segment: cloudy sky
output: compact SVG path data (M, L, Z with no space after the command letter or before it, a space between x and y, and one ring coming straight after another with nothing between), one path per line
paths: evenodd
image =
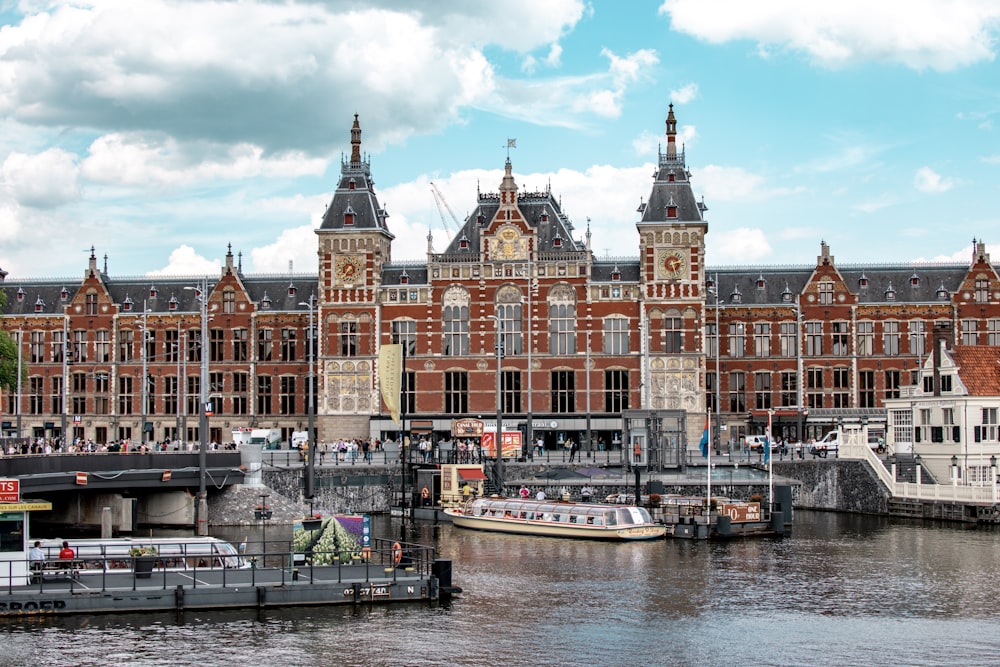
M159 273L215 275L230 242L247 272L315 272L317 227L336 183L354 115L358 113L380 200L390 212L394 260L423 259L430 230L436 250L444 249L453 228L432 197L432 181L460 219L475 206L477 189L496 191L511 137L514 175L522 189L553 188L581 237L589 222L597 255L637 256L636 207L648 195L668 104L674 103L696 192L709 207L709 265L811 264L825 239L840 263L967 260L975 237L991 245L1000 239L1000 42L1000 4L994 0L821 1L781 0L511 0L497 4L456 0L276 1L101 0L73 2L0 0L0 265L9 279L81 275L92 245L113 276Z

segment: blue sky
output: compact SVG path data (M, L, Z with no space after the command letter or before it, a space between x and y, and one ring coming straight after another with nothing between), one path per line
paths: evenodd
M910 0L906 3L709 0L411 2L407 0L242 2L0 0L0 264L9 279L80 275L92 245L112 275L217 274L228 244L243 255L244 270L259 273L316 272L316 229L336 183L354 113L358 113L380 200L390 213L394 260L424 260L430 230L436 251L445 248L451 231L434 203L432 180L461 219L475 206L477 189L496 191L511 137L514 176L523 190L553 188L581 239L589 223L595 254L637 257L636 207L648 195L668 104L673 101L696 193L708 206L707 262L710 266L810 264L825 239L839 263L967 261L975 237L991 246L1000 239L1000 67L1000 4L992 0Z

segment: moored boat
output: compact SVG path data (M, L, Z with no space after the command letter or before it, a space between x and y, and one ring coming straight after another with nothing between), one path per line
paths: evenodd
M460 507L444 510L455 525L464 528L519 534L604 540L644 540L662 538L666 533L666 526L655 523L646 509L633 506L494 498L479 498L469 501Z

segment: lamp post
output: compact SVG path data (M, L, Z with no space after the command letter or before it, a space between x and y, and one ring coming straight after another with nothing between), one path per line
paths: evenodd
M586 428L587 456L589 460L593 455L591 448L592 439L591 432L591 386L590 347L591 337L589 327L586 333L585 380L586 396L585 400L586 404Z
M267 547L266 532L267 521L271 518L272 512L267 504L268 494L260 494L260 502L255 512L255 519L262 521L262 565L266 567L266 551Z
M175 388L175 392L177 397L175 434L174 439L175 443L181 439L181 424L182 398L182 387L184 379L181 373L181 358L183 351L181 344L181 322L178 320L177 329L177 337L175 342L177 383Z
M69 313L68 308L64 311L63 328L63 345L64 347L62 357L62 395L61 436L64 445L68 445L70 440L67 436L68 396L68 389L69 363L68 358L72 348L69 341L68 318Z
M501 488L496 490L502 493L502 420L503 413L502 406L502 370L501 365L504 352L503 320L499 310L494 317L497 323L496 346L496 426L495 449L496 458L495 465L495 471L497 482Z
M532 273L532 264L529 249L528 253L527 272L528 285L527 298L527 316L528 334L526 343L527 347L527 407L525 435L526 439L526 454L532 461L534 451L532 401L532 366L533 328L532 295L536 286Z
M200 360L201 358L199 421L199 491L195 514L196 522L196 531L198 535L207 535L208 520L207 513L207 487L206 489L208 435L209 425L208 421L209 399L209 371L207 342L208 336L208 291L207 278L203 278L200 287L185 287L184 290L193 290L200 303L201 338Z
M146 417L148 401L148 366L147 343L148 339L147 318L147 303L144 298L143 303L142 323L141 327L142 333L142 342L140 351L142 364L141 393L140 426L140 438L139 442L140 446L145 442L146 424Z
M305 487L305 497L311 501L314 496L315 462L317 448L314 433L314 365L315 361L314 344L314 320L313 305L314 297L310 296L310 303L301 302L297 305L308 307L309 313L307 338L308 354L307 393L306 397L308 421L308 437L306 474Z
M16 418L17 438L20 439L22 431L22 407L21 405L23 393L22 380L22 359L23 331L19 329L17 332L18 345L17 350L18 355L17 360L17 385L16 410Z
M958 477L958 458L954 454L951 458L951 472L952 484L953 486L957 485Z
M800 299L796 294L794 310L796 314L795 331L796 359L796 402L797 424L797 435L800 445L804 446L805 441L803 428L803 380L802 353L802 315ZM803 459L804 457L804 450L800 448Z

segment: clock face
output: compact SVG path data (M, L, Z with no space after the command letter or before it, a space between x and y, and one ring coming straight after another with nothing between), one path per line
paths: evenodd
M684 275L686 270L686 259L684 253L678 250L665 250L660 253L659 258L658 266L661 276L668 278L678 278Z
M361 271L361 262L358 257L350 256L344 256L337 259L337 274L343 282L351 283L355 282L359 279Z

